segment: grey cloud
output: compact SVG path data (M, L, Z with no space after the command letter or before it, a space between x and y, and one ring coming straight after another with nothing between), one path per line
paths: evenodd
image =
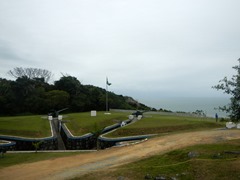
M146 97L149 91L152 96L162 94L173 94L177 96L182 96L191 94L197 96L212 96L211 86L218 82L224 75L232 75L233 71L231 67L235 65L239 57L240 47L240 36L239 11L240 1L234 0L229 1L207 0L198 1L186 0L180 1L176 0L170 1L148 0L123 0L119 1L105 0L91 0L87 1L77 0L68 1L62 0L45 0L37 1L28 0L22 1L0 1L0 39L2 39L0 46L0 61L4 61L4 67L8 70L17 66L13 62L27 66L35 66L52 71L57 79L61 72L73 75L80 79L83 83L105 87L105 79L107 75L112 82L112 90L117 93L127 92Z
M6 43L2 41L0 41L0 60L2 61L6 60L4 61L23 61L23 58L22 58L18 55L16 51L15 51Z

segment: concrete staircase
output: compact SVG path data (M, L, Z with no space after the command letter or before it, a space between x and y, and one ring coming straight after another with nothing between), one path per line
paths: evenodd
M51 120L54 135L58 136L57 137L58 145L58 150L66 150L66 148L61 136L59 130L59 120L57 118L53 118L52 122Z

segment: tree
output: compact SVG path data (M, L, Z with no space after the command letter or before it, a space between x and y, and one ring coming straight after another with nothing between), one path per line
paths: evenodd
M28 77L30 79L34 79L39 81L48 82L52 77L53 76L51 72L47 70L43 69L35 68L27 68L17 67L12 70L8 71L8 74L14 77L15 78Z
M88 98L86 97L86 93L84 89L84 87L76 77L70 76L62 76L59 81L55 81L55 88L59 90L65 91L70 95L69 99L70 103L70 109L75 112L80 111L86 111L85 106Z
M206 117L206 115L203 110L197 110L194 112L191 113L202 117Z
M0 78L0 114L3 115L10 115L14 114L17 108L16 105L16 96L14 92L12 87L14 83L13 81L9 81L5 79Z
M75 77L69 76L64 76L62 77L52 85L45 82L45 77L39 75L39 77L33 68L15 68L14 70L9 72L17 79L14 81L0 78L0 115L7 115L30 114L43 114L49 112L49 110L58 110L63 108L68 107L70 112L80 112L93 110L93 109L98 111L105 110L106 100L106 90L92 85L82 85L80 81ZM150 108L138 102L130 97L125 97L121 95L117 95L113 92L109 92L109 104L111 108L124 109L136 109L136 107L142 110L146 110Z
M53 109L57 110L68 107L69 103L69 95L66 91L58 90L53 90L45 93L46 97L47 101L46 99L47 104L46 105L49 109Z
M44 141L40 141L36 142L32 142L32 146L33 145L35 149L35 153L37 153L37 152L40 147L40 146L43 142Z
M14 103L18 107L14 110L18 113L42 113L46 110L44 100L45 91L45 87L48 85L43 82L38 80L31 79L25 76L16 79L12 86L12 89L16 98Z
M55 86L58 90L62 90L68 92L71 97L76 95L81 92L80 91L82 86L78 79L76 77L68 76L65 76L61 77L59 81L55 81Z
M45 89L42 87L36 87L30 96L26 97L24 101L25 101L24 103L25 111L27 111L34 114L43 114L48 112L49 110L47 106L47 101Z
M212 87L218 90L222 90L225 93L231 95L230 102L229 106L219 107L219 109L228 113L232 121L236 122L240 120L240 58L238 59L239 63L239 64L233 67L233 69L237 71L237 75L233 75L231 79L230 80L226 77L225 77L221 80L220 80L218 85Z

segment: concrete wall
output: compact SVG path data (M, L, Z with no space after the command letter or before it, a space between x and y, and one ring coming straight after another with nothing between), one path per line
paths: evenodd
M96 141L96 137L91 133L86 134L82 136L73 136L70 131L69 131L65 125L64 123L61 128L61 132L60 133L62 137L64 143L67 150L78 150L95 149L96 147L97 142Z
M103 149L111 147L116 145L117 143L127 141L142 140L150 137L154 135L143 135L127 137L111 138L104 137L104 135L111 132L112 131L121 127L121 123L120 123L118 124L117 124L107 127L103 130L103 134L102 135L98 137L98 140L99 148ZM134 121L130 120L131 119L123 121L125 124L126 125L127 125L133 122Z
M5 140L15 142L15 146L14 150L20 151L24 150L35 150L35 148L33 145L33 143L40 142L42 142L41 143L38 150L57 150L58 148L58 144L57 137L55 133L53 133L52 124L51 120L50 123L50 124L52 136L51 137L39 138L30 138L14 136L0 135L0 140Z
M97 149L97 145L98 146L102 149L104 149L115 145L120 142L125 141L139 140L144 139L151 136L152 135L136 136L131 137L115 138L108 138L101 136L98 137L91 133L86 134L82 136L73 136L66 126L62 123L60 134L67 150L84 150ZM39 150L57 150L58 148L58 141L56 133L52 130L52 135L51 137L41 138L26 138L22 137L6 136L0 135L0 139L15 142L14 150L36 150L32 143L41 142ZM101 134L107 133L113 130L121 127L121 123L118 123L104 128ZM128 124L132 122L131 120L124 120L125 124ZM51 127L52 129L52 123L54 123L50 121Z
M125 137L115 138L109 138L101 136L98 139L100 148L103 149L108 148L114 146L118 143L120 142L129 141L141 140L154 136L152 135L142 135L138 136Z
M107 133L113 130L121 127L121 123L117 123L115 124L104 128L101 134ZM126 120L122 122L125 122L126 125L132 122L132 120Z
M86 134L82 136L73 136L66 126L67 125L63 124L60 133L64 142L66 149L71 150L80 150L93 149L97 149L97 145L99 140L94 134L90 133ZM121 127L121 123L117 123L117 124L112 125L105 128L104 127L103 131L100 133L103 134L118 128ZM127 124L131 122L130 120L125 120L127 121L123 121ZM110 142L108 147L110 147Z
M15 148L15 150L35 150L35 146L34 148L33 143L35 143L41 141L42 143L40 145L39 150L56 150L57 148L57 139L56 137L38 138L28 138L20 137L6 136L0 135L0 139L3 140L11 141L16 143Z
M16 143L15 142L7 141L3 142L5 143L0 144L0 152L3 152L15 150L15 147Z
M141 140L153 136L151 135L142 135L138 136L124 137L114 138L110 138L104 137L104 136L112 131L121 127L121 123L111 126L107 127L103 130L103 134L102 135L98 137L98 140L99 148L103 149L111 147L116 145L117 143L127 141ZM126 124L124 125L129 125L131 123L136 122L136 118L135 120L130 120L130 119L123 121Z

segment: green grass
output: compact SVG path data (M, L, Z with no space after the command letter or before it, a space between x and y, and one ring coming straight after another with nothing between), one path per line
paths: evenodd
M240 151L240 140L232 140L224 143L199 145L189 147L182 149L172 151L168 153L162 155L158 155L132 163L122 166L118 168L110 173L106 172L101 172L87 175L78 179L94 179L94 177L98 177L98 179L103 179L108 177L110 179L116 179L120 176L122 176L126 179L143 179L148 173L153 179L160 174L161 175L168 178L174 177L178 179L230 179L232 180L240 178L240 154L226 154L225 151ZM188 157L188 152L197 152L199 156L192 158Z
M78 155L79 153L74 152L54 153L43 153L39 152L37 153L6 153L3 158L0 158L0 168L8 167L14 165L25 163L30 163L45 160L50 160L61 157L65 157L69 156Z
M66 124L71 133L76 136L80 136L87 133L91 132L95 132L100 130L106 127L114 124L123 120L127 120L128 118L129 113L125 113L111 112L112 113L107 115L103 113L105 112L97 112L97 116L92 117L90 116L90 112L85 112L87 113L78 113L68 114L66 115L67 117L63 119L70 120Z
M113 133L106 135L109 137L114 137L129 136L143 134L157 134L190 130L195 130L212 128L223 127L223 124L219 123L215 123L215 119L176 116L162 115L158 115L154 114L152 117L148 117L144 118L136 123L119 129ZM0 135L7 135L27 137L38 138L44 137L51 136L51 132L50 128L49 121L46 119L41 118L41 116L16 116L12 117L0 117ZM77 113L67 114L67 117L63 119L68 121L66 124L69 129L73 135L78 136L91 132L95 132L100 130L107 126L112 125L123 120L129 119L128 118L129 113L113 112L109 115L105 115L104 112L97 112L97 117L91 117L89 112L84 113Z
M215 128L223 127L225 125L221 123L215 123L215 120L212 118L206 118L178 116L162 115L158 114L154 114L150 116L152 117L146 117L139 121L135 123L128 126L126 126L115 131L113 133L107 134L107 137L117 137L130 136L148 134L157 134L168 133L184 131L201 130Z
M50 125L48 120L46 119L41 118L41 116L15 116L11 117L0 117L0 135L6 135L17 136L34 138L38 138L51 136L51 130Z

